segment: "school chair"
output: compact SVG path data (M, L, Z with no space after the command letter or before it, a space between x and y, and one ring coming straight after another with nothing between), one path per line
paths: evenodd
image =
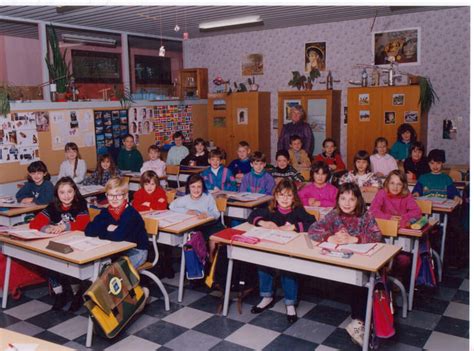
M166 195L167 203L170 204L173 202L176 197L176 194L177 190L175 189L170 189L166 190Z
M376 218L377 224L383 236L388 238L388 244L393 245L395 240L398 235L398 230L399 222L396 220L391 220ZM408 299L407 295L406 290L402 282L396 278L388 274L387 279L398 287L401 293L402 297L402 317L405 318L407 317L408 307ZM389 264L389 271L391 270L393 263L393 258Z
M226 196L219 196L215 199L217 208L220 213L221 222L224 227L226 227L224 219L225 211L226 213L227 204L227 200L228 200Z
M99 214L100 214L101 210L96 208L89 207L88 210L89 215L90 219L90 221L93 221L95 217Z
M304 179L306 181L310 181L310 169L308 168L303 168L305 169L300 169L300 173Z
M169 176L171 175L176 177L176 181L178 189L180 186L179 179L180 169L180 165L166 165L166 172L167 176Z
M462 174L459 170L455 169L451 169L448 174L449 176L453 181L454 182L459 182L463 180Z
M316 209L311 209L305 208L307 213L308 213L314 216L317 222L318 221L320 220L320 212Z

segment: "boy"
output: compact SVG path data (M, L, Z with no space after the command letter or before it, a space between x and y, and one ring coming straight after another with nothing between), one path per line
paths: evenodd
M431 172L421 175L413 190L413 194L415 197L420 196L428 196L452 199L458 204L462 204L462 200L451 178L442 172L443 164L445 161L445 154L443 150L437 149L430 150L428 157L428 162Z
M289 151L289 157L290 163L297 171L301 172L301 168L308 168L311 166L311 162L306 151L301 147L303 146L301 137L297 135L292 135L290 138L290 143L288 153Z
M170 148L167 156L166 163L170 165L180 165L180 163L189 153L189 151L187 147L183 145L184 137L182 133L183 132L178 131L173 134L173 138L175 145Z
M205 182L206 188L211 192L215 192L221 190L232 191L236 191L237 189L235 182L235 179L229 169L225 167L220 163L223 158L223 152L219 149L214 149L209 154L209 161L210 167L206 168L201 174Z
M257 151L252 154L250 161L252 169L250 173L247 174L243 177L241 185L239 189L240 192L244 192L259 193L268 195L272 195L273 188L275 187L275 182L273 178L270 174L265 171L266 161L266 156L261 152Z
M126 171L139 172L143 164L143 160L142 156L135 146L134 142L134 138L131 134L127 134L122 138L123 147L120 151L118 157L118 161L117 165L120 170Z
M242 180L243 176L251 171L250 161L249 157L250 153L250 147L247 141L240 141L237 151L238 159L233 160L229 165L229 169L239 183Z
M334 139L330 138L327 138L322 142L323 152L315 157L314 161L323 161L328 165L331 172L337 172L345 170L346 167L337 149L336 143Z
M159 178L161 186L166 186L166 179L162 179L166 177L166 163L160 159L160 151L159 147L155 145L151 145L148 150L149 161L144 162L143 166L141 167L140 172L142 174L147 171L154 171Z
M274 177L276 183L279 183L283 178L287 178L293 181L299 182L303 182L304 180L303 176L294 168L288 163L290 158L289 154L287 150L279 150L276 154L276 161L277 165L270 170L270 174Z

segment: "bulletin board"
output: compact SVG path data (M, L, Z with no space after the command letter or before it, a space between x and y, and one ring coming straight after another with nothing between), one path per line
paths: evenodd
M141 141L142 136L151 134L153 130L153 107L134 107L129 109L129 132L134 138L136 144L139 145Z
M79 148L95 146L94 129L94 120L93 111L90 109L80 109L78 110L57 110L49 112L51 123L52 149L55 150L63 150L67 142L74 142Z
M154 123L155 139L158 145L161 146L165 144L170 144L172 141L172 136L175 132L180 131L183 133L186 143L192 141L192 122L191 105L178 104L174 105L158 106L154 107Z

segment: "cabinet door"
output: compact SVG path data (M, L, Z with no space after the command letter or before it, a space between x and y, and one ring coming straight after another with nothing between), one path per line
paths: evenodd
M252 93L239 93L233 94L232 101L232 107L230 115L232 129L229 136L230 142L227 144L230 144L229 152L234 156L240 141L247 141L250 145L253 151L260 150L259 135L259 123L258 93Z
M314 146L313 154L318 154L322 148L322 143L326 137L327 133L327 125L326 125L328 109L327 103L327 99L323 98L307 98L305 102L305 110L307 115L306 120L310 126L313 132L315 143L314 142L315 148Z
M231 122L229 116L229 112L231 108L229 105L229 99L223 98L214 98L208 100L208 127L209 139L213 140L215 145L226 150L228 149L228 145L229 135L231 131Z

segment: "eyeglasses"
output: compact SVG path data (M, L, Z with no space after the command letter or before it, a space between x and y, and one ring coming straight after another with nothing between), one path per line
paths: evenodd
M119 199L117 200L124 199L122 198L126 195L123 193L119 193L121 194L106 194L107 198L110 199Z
M293 194L287 194L277 193L277 196L284 198L292 198L294 197Z

